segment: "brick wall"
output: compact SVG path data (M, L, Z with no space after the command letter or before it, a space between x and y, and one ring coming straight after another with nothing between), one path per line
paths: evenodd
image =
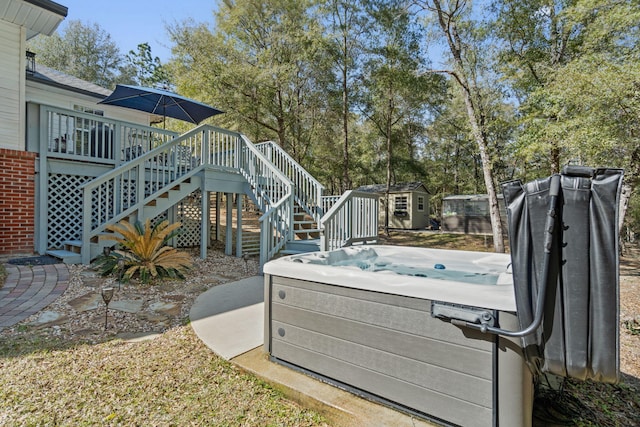
M36 153L4 149L0 149L0 255L34 253L35 209L35 173Z

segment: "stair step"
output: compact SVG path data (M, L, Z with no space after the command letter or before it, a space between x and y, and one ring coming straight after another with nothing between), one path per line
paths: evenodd
M284 256L287 255L295 255L300 254L307 253L307 251L301 251L288 249L284 249L280 251L279 254Z
M69 246L78 247L78 248L82 247L82 241L78 240L68 240L63 242L63 246Z
M65 250L47 250L46 254L58 259L60 259L63 263L68 264L81 264L81 254Z
M291 241L286 243L284 250L291 251L297 251L301 253L320 251L320 239L307 239L305 240L297 240Z
M319 233L323 230L322 229L316 228L301 228L297 229L294 229L294 232L297 233L305 234L306 233Z

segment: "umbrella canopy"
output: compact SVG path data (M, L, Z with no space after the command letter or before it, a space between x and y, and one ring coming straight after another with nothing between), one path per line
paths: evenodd
M118 84L112 94L97 104L114 105L138 110L167 117L174 118L197 124L203 120L214 115L224 113L222 111L200 102L179 95L169 91L152 88Z

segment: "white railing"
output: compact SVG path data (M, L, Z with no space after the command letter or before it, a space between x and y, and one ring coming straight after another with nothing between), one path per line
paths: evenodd
M329 212L329 211L338 201L341 197L340 195L332 195L328 196L323 196L322 199L322 206L323 212Z
M242 138L245 143L243 147L242 156L242 167L241 172L250 185L259 208L264 212L266 212L279 201L294 192L295 185L289 180L287 176L271 163L265 155L242 134Z
M206 125L202 125L160 146L138 156L116 168L81 186L83 199L82 263L90 262L90 241L105 230L106 225L133 215L140 216L144 206L177 184L200 170L203 165L239 171L245 176L258 200L264 200L262 208L266 211L272 206L286 204L283 200L291 199L292 190L290 181L270 164L258 150L241 134ZM292 228L288 217L279 222L275 220L267 222L274 229L273 234L282 234L283 227ZM283 211L276 209L276 215Z
M182 135L161 129L110 119L87 113L41 105L40 110L40 131L44 138L43 153L46 157L101 164L115 168L80 187L83 192L82 235L82 263L89 263L91 240L105 230L106 225L128 217L141 215L143 207L161 194L206 166L222 168L240 172L247 181L258 207L265 213L261 219L262 242L261 247L261 265L282 249L287 241L293 239L293 204L297 203L324 229L321 240L322 249L327 250L359 242L371 241L377 238L378 205L376 196L364 193L348 192L341 196L322 196L324 187L274 142L261 143L255 146L242 134L206 125L202 125Z
M278 252L284 248L287 242L293 239L293 197L291 192L288 192L281 200L276 203L267 211L260 218L261 241L260 246L260 268L262 269L265 263L274 257Z
M326 211L322 209L322 195L324 187L297 162L277 144L271 140L263 143L256 144L256 148L262 152L268 160L278 168L294 185L294 194L295 200L317 223Z
M40 107L41 134L45 135L46 151L48 157L107 164L108 165L118 165L146 153L178 136L177 133L161 129L107 118L93 114L42 105Z
M350 190L345 192L327 213L321 218L320 223L323 230L320 249L325 251L332 250L358 243L376 242L378 238L378 212L379 208L378 195Z

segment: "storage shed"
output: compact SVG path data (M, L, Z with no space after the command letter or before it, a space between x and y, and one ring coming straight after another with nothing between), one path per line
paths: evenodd
M488 194L477 194L475 195L454 195L448 196L443 199L442 216L441 228L443 232L454 232L472 234L492 234L491 220L490 215ZM506 224L506 213L502 194L498 195L500 213L502 218L503 224Z
M430 194L422 182L409 182L391 185L389 189L389 206L385 209L386 201L384 196L386 189L386 184L365 185L358 188L357 191L375 193L380 194L379 224L385 225L385 212L388 212L389 218L389 227L399 229L422 229L427 228L430 224L428 199Z

